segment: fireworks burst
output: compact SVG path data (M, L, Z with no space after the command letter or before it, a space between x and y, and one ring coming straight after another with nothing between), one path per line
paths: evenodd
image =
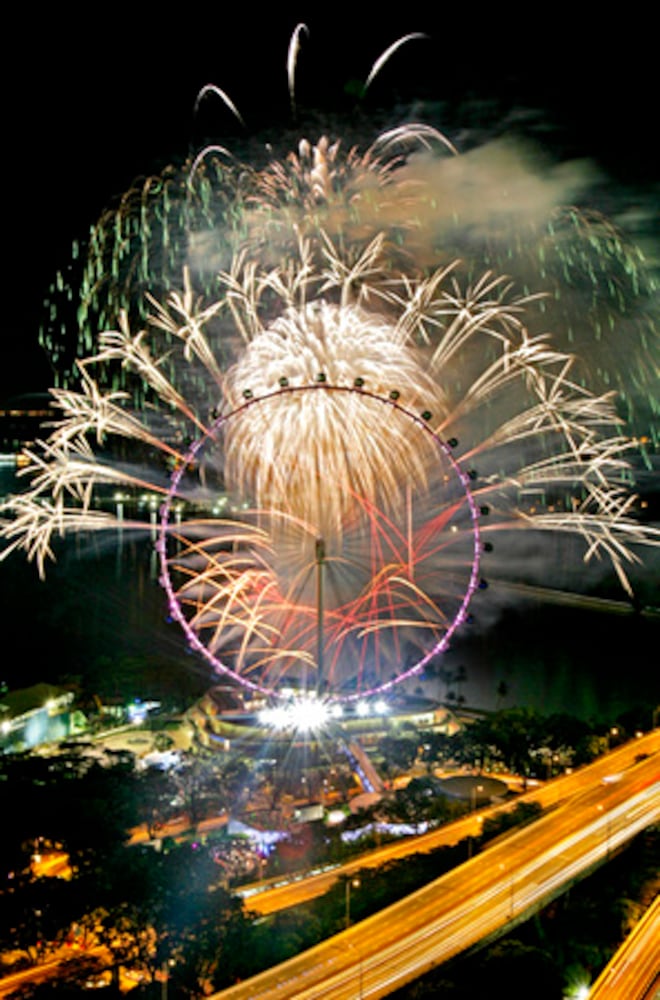
M52 396L60 415L47 438L29 452L29 488L4 505L5 553L22 548L43 572L56 535L117 527L110 499L116 489L161 496L157 548L171 613L214 668L273 696L287 683L335 697L357 698L366 690L382 690L418 671L445 649L481 582L480 564L489 536L522 529L571 533L583 541L585 560L606 555L629 594L627 566L637 559L636 547L660 542L635 516L628 455L634 443L623 432L614 391L599 392L561 337L580 343L586 328L609 329L630 301L630 289L646 301L651 284L640 256L606 221L556 207L559 177L530 191L508 149L498 161L518 199L468 199L467 190L486 191L478 155L461 156L441 132L412 123L383 133L365 152L322 138L261 167L238 163L224 148L205 149L182 175L170 171L135 188L93 230L81 285L78 385L65 380ZM520 275L516 282L493 267L507 246ZM558 337L542 324L569 310L572 326ZM525 492L544 496L535 514L519 503ZM647 386L648 368L635 360L630 378ZM121 527L144 531L154 525L121 517ZM554 294L562 276L568 303ZM640 339L654 334L645 316ZM578 297L580 323L571 310Z

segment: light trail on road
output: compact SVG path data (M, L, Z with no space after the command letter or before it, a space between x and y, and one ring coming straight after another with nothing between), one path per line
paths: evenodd
M383 997L486 938L493 938L520 922L610 856L612 852L643 829L660 819L660 774L657 755L634 745L642 759L615 773L616 780L603 781L606 771L590 776L589 786L536 822L508 836L458 868L401 901L310 950L250 980L215 995L220 1000L319 1000L324 997L340 1000L354 998L358 981L363 999Z
M335 865L325 870L291 876L287 879L270 880L241 887L238 892L244 900L246 908L260 915L265 915L306 902L323 894L339 879L350 877L361 869L377 867L415 853L427 853L440 847L454 845L467 838L479 836L484 817L511 810L520 802L536 802L544 808L553 808L570 796L582 791L592 783L608 778L630 766L638 755L660 752L660 730L656 730L638 739L624 744L588 765L537 787L505 805L483 808L463 818L422 835L406 838L370 851L342 865Z
M644 915L638 922L593 985L589 993L589 1000L656 1000L660 993L660 894L655 899Z

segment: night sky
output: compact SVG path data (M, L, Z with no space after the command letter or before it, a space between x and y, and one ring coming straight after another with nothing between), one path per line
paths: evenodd
M285 65L289 39L296 24L304 20L310 28L299 57L298 102L302 113L324 108L349 116L356 103L346 92L352 81L365 79L374 60L400 35L418 31L430 37L403 47L370 90L366 110L398 104L416 109L416 102L462 102L472 98L491 124L501 113L527 107L542 109L567 155L594 157L627 181L658 181L655 141L655 67L651 35L638 20L628 22L598 9L598 20L576 23L573 7L530 10L521 20L501 12L490 18L464 7L450 13L404 15L361 6L359 24L334 10L309 16L309 5L278 5L265 15L253 9L226 14L226 5L174 8L172 13L140 3L109 7L87 22L53 7L33 20L29 8L19 9L16 29L5 37L8 57L3 60L4 86L5 249L4 330L8 351L0 376L0 393L33 389L36 377L45 384L51 380L34 347L44 293L56 269L67 265L72 240L84 234L106 205L139 175L153 172L198 146L200 124L192 119L197 91L209 81L224 89L239 108L250 132L290 123ZM236 124L218 103L201 124L218 130L211 138L225 142L237 135Z
M49 369L36 345L43 298L55 271L68 263L72 241L83 235L105 207L139 175L155 172L197 148L203 136L229 145L244 139L238 126L221 106L195 123L192 108L199 89L211 81L229 93L253 133L291 125L285 66L289 37L299 20L310 26L299 57L298 100L301 115L322 120L324 110L346 118L356 106L351 81L364 80L374 60L400 35L419 30L430 37L403 47L375 83L362 109L378 116L383 107L470 106L491 129L500 117L529 108L542 112L535 121L544 121L549 145L566 157L592 157L619 186L657 186L657 64L652 27L596 8L591 23L576 23L578 6L529 8L522 17L493 7L487 16L464 4L451 13L402 15L360 6L360 24L331 4L324 15L318 5L278 5L266 15L247 5L228 15L221 5L182 5L170 9L140 3L95 8L86 22L54 6L45 14L22 9L12 33L5 33L4 74L5 262L4 313L5 362L0 369L0 398L48 387ZM39 661L43 662L60 633L40 616ZM15 601L6 601L0 625L15 622ZM41 589L36 602L51 609L54 594ZM10 587L8 568L0 566L0 587ZM456 115L451 138L460 139ZM111 600L119 601L120 585ZM629 633L620 641L626 650Z

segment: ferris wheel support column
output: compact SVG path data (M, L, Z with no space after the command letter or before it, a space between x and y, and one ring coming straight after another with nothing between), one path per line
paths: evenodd
M323 686L324 652L324 605L323 580L325 557L325 545L323 537L317 537L315 545L316 569L316 593L317 615L317 693L321 695Z

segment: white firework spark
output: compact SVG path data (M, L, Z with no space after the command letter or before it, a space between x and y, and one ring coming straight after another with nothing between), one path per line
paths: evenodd
M544 306L544 288L519 291L508 277L432 251L428 236L429 188L411 179L410 158L442 148L459 170L461 158L440 132L415 124L387 132L363 154L324 137L261 169L223 166L223 189L238 193L239 221L224 234L220 261L210 250L213 234L194 231L177 256L184 259L180 288L161 301L149 293L150 317L136 333L123 311L115 329L101 334L96 352L79 363L80 389L53 390L61 418L29 454L28 490L5 503L2 531L10 550L23 549L43 573L57 534L110 529L117 520L103 507L103 487L150 488L164 499L158 547L169 602L193 644L213 665L250 685L275 693L285 678L351 698L367 688L383 688L424 665L464 619L479 578L480 553L487 534L521 529L571 533L584 541L584 559L607 556L628 593L627 566L638 558L637 546L660 544L658 532L635 518L628 454L635 444L622 433L614 393L594 393L582 384L575 357L558 346L551 333L531 332L529 321ZM526 490L544 491L554 501L534 515L519 508L518 497ZM109 388L116 370L140 383L139 407L127 388ZM215 269L215 295L196 291L194 283ZM291 98L299 27L288 56ZM145 522L122 522L122 526L145 530Z

